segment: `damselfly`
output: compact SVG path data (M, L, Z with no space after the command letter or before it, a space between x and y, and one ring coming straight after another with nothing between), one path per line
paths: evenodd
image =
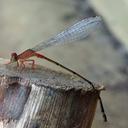
M94 84L92 82L73 70L68 68L57 62L49 58L44 55L37 53L37 52L46 48L60 44L69 43L74 42L87 37L91 32L95 31L97 27L101 24L102 21L100 17L93 17L85 19L84 19L78 22L72 26L63 31L55 36L45 41L43 41L35 46L35 47L28 49L20 54L18 56L16 53L12 53L11 56L10 63L17 62L17 65L20 66L24 66L24 62L27 61L32 61L32 68L34 68L35 62L34 60L29 60L30 57L36 56L36 57L44 59L59 66L64 69L76 75L84 80L90 84L94 90L98 92L95 87L94 88ZM99 94L100 93L98 93L98 97L100 102L101 110L103 114L104 121L107 121L107 119L102 102L101 98Z

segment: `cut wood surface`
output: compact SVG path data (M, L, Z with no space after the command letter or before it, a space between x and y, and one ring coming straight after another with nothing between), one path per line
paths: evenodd
M72 75L54 71L41 66L37 66L34 70L28 67L22 69L18 69L15 65L16 64L7 66L5 65L0 65L0 123L0 128L90 128L93 120L97 102L98 98L98 94L104 87L96 85L94 86L99 90L98 92L94 91L90 85L84 81Z

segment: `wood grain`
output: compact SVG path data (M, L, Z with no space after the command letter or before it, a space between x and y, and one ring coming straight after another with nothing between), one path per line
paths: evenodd
M70 75L59 72L54 71L38 65L34 71L30 68L25 68L21 70L18 69L14 66L9 66L1 65L0 70L0 108L0 112L1 128L58 128L91 128L92 123L94 116L98 98L98 94L104 87L96 85L95 86L99 91L95 91L86 83L80 79Z

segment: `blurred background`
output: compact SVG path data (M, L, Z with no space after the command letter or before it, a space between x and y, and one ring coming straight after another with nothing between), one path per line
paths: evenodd
M80 20L89 17L98 15L102 17L103 21L102 29L97 30L94 34L90 34L90 36L86 39L78 42L74 44L59 45L54 47L49 48L41 52L46 54L49 57L57 61L70 68L87 77L89 80L105 85L106 91L102 92L102 96L109 122L105 124L102 120L102 116L100 112L99 105L95 117L93 124L93 128L128 128L128 110L127 112L128 104L127 100L128 98L128 77L127 79L128 71L127 67L128 61L128 44L127 40L128 26L128 0L21 0L0 0L0 58L4 58L8 59L10 57L10 53L15 52L19 53L27 49L32 47L42 40L45 40ZM37 62L60 71L61 69L41 60Z

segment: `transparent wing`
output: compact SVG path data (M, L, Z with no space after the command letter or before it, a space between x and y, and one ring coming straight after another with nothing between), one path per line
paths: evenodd
M81 39L86 38L91 32L95 30L97 26L101 23L101 18L99 17L90 17L92 18L88 18L80 21L72 26L68 28L64 31L63 31L55 36L51 38L46 41L42 42L38 44L33 48L32 49L32 50L37 51L39 51L49 47L52 46L60 44L74 42Z

